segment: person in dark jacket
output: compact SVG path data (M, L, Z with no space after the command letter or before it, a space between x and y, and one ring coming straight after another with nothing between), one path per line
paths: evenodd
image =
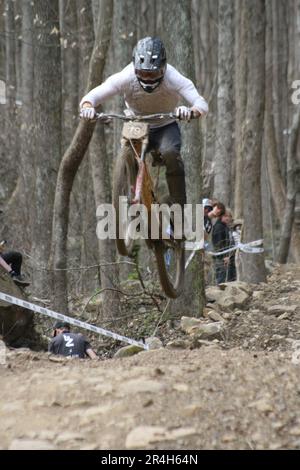
M219 210L219 215L216 222L213 227L212 232L212 242L215 252L220 252L224 251L233 246L231 239L230 232L228 224L229 222L230 214L226 212L225 205L219 202L217 206ZM235 280L236 279L235 268L232 264L234 261L234 252L232 256L231 253L226 253L214 257L215 270L216 282L218 284Z

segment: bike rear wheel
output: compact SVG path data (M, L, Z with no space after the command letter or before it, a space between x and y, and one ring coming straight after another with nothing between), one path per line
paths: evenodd
M159 241L154 244L155 257L156 257L160 281L163 290L168 297L175 299L181 295L184 285L185 259L185 251L183 242L179 242L169 245L163 241Z
M128 215L128 208L132 202L134 195L137 172L137 164L130 148L125 145L121 149L116 161L114 169L113 184L113 203L116 214L116 244L119 253L124 256L131 256L134 245L134 240L130 236L128 228L130 220L121 216L124 209L126 210ZM118 198L122 196L126 198L127 208L125 204L122 210L121 210Z

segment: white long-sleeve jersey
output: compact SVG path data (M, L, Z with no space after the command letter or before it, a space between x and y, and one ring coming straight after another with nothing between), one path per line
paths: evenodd
M131 62L122 71L111 76L103 83L90 91L80 102L80 106L85 102L90 102L95 108L108 99L116 95L123 95L125 100L125 106L135 114L143 114L166 113L173 112L178 105L180 99L184 100L189 106L197 108L203 116L208 112L208 105L204 98L200 96L192 81L182 75L172 66L168 63L164 77L161 83L153 92L149 93L145 92L140 85L134 71L134 67ZM165 119L163 125L161 120L151 122L151 127L160 127L175 121L170 118L169 122Z

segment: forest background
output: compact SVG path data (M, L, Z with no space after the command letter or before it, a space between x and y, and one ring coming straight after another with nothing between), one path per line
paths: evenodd
M300 0L18 0L0 0L0 180L1 236L9 241L9 246L23 253L25 269L32 279L32 295L50 300L57 309L67 311L69 300L77 296L89 296L101 287L105 298L103 315L116 315L120 308L119 283L133 276L133 266L118 258L113 242L96 240L96 207L111 200L111 175L119 144L121 127L117 122L106 128L78 121L78 104L84 93L129 63L136 40L148 35L158 35L165 43L169 63L194 81L199 91L208 101L210 110L207 117L197 123L181 125L184 138L183 154L186 168L189 201L200 203L203 196L216 198L232 209L235 218L244 218L244 242L265 238L265 255L243 255L242 281L254 282L265 281L265 259L282 262L300 262L300 138ZM186 291L177 305L186 304L186 314L200 313L203 297L203 262L199 254L191 265ZM140 273L144 278L154 271L149 253L141 246L138 259ZM119 112L124 108L123 99L117 98L104 104L104 110ZM194 282L201 287L195 296Z

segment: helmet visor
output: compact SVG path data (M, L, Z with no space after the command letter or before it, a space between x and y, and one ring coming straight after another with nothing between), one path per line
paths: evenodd
M146 83L154 83L160 80L163 76L163 69L153 70L137 70L136 68L135 72L138 79L141 80Z

